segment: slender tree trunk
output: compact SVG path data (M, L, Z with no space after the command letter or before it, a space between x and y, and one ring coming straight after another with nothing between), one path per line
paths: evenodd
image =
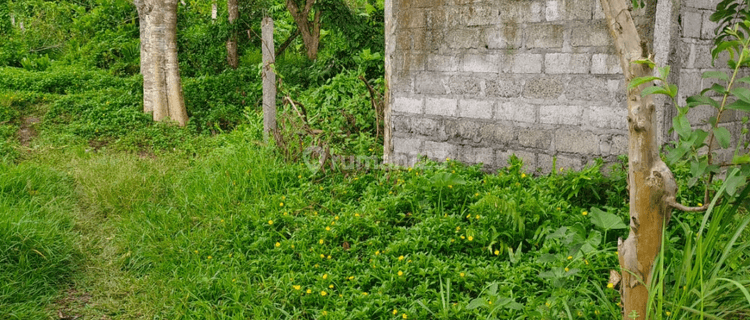
M212 5L211 15L212 23L215 23L217 19L218 9L216 0L213 0Z
M184 99L179 68L176 33L177 33L177 6L178 2L175 0L164 0L166 6L165 15L165 31L166 77L166 86L168 101L168 116L175 121L181 126L186 126L188 119Z
M140 20L141 56L141 70L144 80L144 112L152 113L154 121L160 121L166 118L170 118L175 121L181 126L185 126L188 120L183 97L177 55L176 32L177 8L178 0L135 0Z
M261 25L262 29L262 44L263 66L262 72L263 86L263 102L264 124L264 139L267 140L269 135L276 130L276 76L274 71L271 66L275 61L275 52L273 36L274 24L272 18L266 16L262 21Z
M305 6L301 11L294 0L287 0L286 2L287 8L294 19L302 36L307 52L308 59L314 60L317 58L320 36L320 19L321 11L317 10L314 15L313 21L309 21L309 15L315 0L306 0Z
M235 70L238 66L237 39L238 38L236 32L232 32L228 40L226 45L227 49L227 56L228 64ZM228 14L228 20L231 26L233 25L235 20L239 17L238 6L237 0L227 0Z
M672 209L665 200L676 193L676 184L670 170L660 158L658 151L655 106L650 96L641 97L641 90L649 84L627 91L629 134L630 231L627 240L618 240L619 260L622 271L622 299L624 307L623 319L645 319L648 299L648 288L651 283L653 275L651 271L654 261L660 250L663 223L667 223ZM653 75L653 69L645 64L633 64L637 60L649 57L648 47L641 39L628 7L630 0L600 0L627 83L634 78Z

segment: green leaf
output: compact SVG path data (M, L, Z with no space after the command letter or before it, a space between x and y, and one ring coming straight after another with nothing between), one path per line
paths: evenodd
M616 215L606 212L595 207L591 209L590 217L592 224L605 230L606 231L616 229L626 229L627 225Z
M641 59L637 60L631 62L634 64L646 64L649 68L653 69L655 67L655 63L652 60L648 59Z
M661 75L661 79L667 79L671 69L669 65L666 65L666 66L658 68L659 74Z
M538 263L548 263L553 262L557 260L556 256L551 254L542 254L537 260Z
M638 77L633 79L629 84L627 89L629 90L637 87L643 84L656 80L660 80L660 78L658 77L652 76L648 76L646 77Z
M702 74L702 78L706 79L707 78L714 78L726 81L728 82L729 81L729 77L725 72L719 71L707 71Z
M561 238L565 237L565 236L567 232L567 227L559 227L554 233L547 235L546 239L554 239Z
M746 88L741 87L737 87L731 90L732 95L733 95L742 100L750 103L750 90Z
M721 95L723 95L726 93L726 89L722 86L718 84L714 83L710 88L703 89L701 92L701 95L703 95L707 92L710 91L714 91Z
M724 148L728 148L731 141L731 136L729 132L726 128L722 127L718 127L714 128L714 133L717 140L723 149Z
M746 177L741 175L730 175L725 181L726 189L727 193L731 196L735 195L737 190L743 185L745 184Z
M692 107L702 105L710 105L718 108L720 106L719 102L709 97L701 95L695 95L690 97L689 96L686 100L687 104L688 107Z
M733 164L738 164L738 165L750 163L750 154L742 154L744 155L739 155L734 157L732 161Z
M481 307L487 307L489 306L487 301L483 298L477 298L470 301L470 302L466 307L467 310L472 310Z
M687 139L691 133L692 129L688 119L685 114L681 114L673 118L673 128L683 139Z
M672 96L670 92L663 87L657 86L651 86L646 88L641 91L641 96L644 97L651 94L663 94L667 95Z
M743 100L738 100L725 106L726 109L738 110L745 111L750 111L750 102L747 102Z
M737 81L745 83L750 84L750 76L746 77L742 77L744 78L737 79Z

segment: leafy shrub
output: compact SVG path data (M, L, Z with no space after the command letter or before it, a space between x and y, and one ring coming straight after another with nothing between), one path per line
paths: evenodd
M124 78L114 77L102 71L95 71L87 70L74 66L61 66L59 67L53 67L47 71L41 72L33 72L17 68L0 68L0 90L22 91L42 93L65 94L80 93L93 90L101 90L107 88L115 88L129 91L130 95L139 95L142 90L141 86L142 82L139 77Z

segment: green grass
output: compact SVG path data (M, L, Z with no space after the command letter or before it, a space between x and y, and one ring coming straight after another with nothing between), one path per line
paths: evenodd
M109 94L121 89L93 88L71 94L0 91L0 115L5 111L5 145L18 155L7 156L0 168L0 318L23 319L59 318L59 314L94 319L473 319L611 319L620 317L619 292L607 287L610 270L618 270L615 243L626 231L602 220L628 221L626 175L621 169L604 177L598 165L579 172L566 171L535 177L522 172L519 160L495 174L484 174L478 166L423 161L415 168L382 167L314 173L302 162L287 162L275 146L261 143L261 116L249 108L242 123L233 131L210 136L164 124L136 121L125 126L126 118L138 115L132 97ZM683 240L703 223L702 214L685 213L667 230L672 244L667 258L679 260ZM42 117L38 136L26 149L16 145L14 132L25 115ZM736 251L725 263L738 276L748 275L748 254ZM693 203L702 197L699 188L685 188L677 196L682 203ZM368 156L369 140L353 150ZM686 180L688 168L675 168L679 180ZM741 234L737 243L746 243L750 233Z

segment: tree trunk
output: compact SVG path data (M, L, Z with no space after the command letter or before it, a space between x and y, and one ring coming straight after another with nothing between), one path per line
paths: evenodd
M217 5L216 0L213 0L212 5L211 15L212 23L215 23L216 19L217 19L218 9Z
M307 52L308 59L314 60L317 58L320 36L320 19L321 11L317 10L314 15L313 21L309 21L309 15L315 0L306 0L305 6L301 12L294 0L286 0L287 8L294 19L302 36Z
M262 21L261 25L262 31L262 44L263 66L262 72L263 86L263 102L264 124L264 138L267 142L269 134L276 130L276 76L271 64L275 63L274 43L273 36L274 24L272 18L266 16Z
M141 55L141 70L144 80L144 112L152 113L154 121L160 121L166 118L174 120L181 126L185 126L188 119L183 97L177 55L176 32L177 8L178 0L134 0L138 11L140 23Z
M669 219L671 208L666 201L669 197L673 197L676 191L676 184L670 170L660 158L658 152L655 107L651 96L641 97L641 90L650 84L645 84L627 91L629 135L629 176L630 210L630 231L627 240L618 240L619 260L622 271L622 300L624 308L623 319L645 319L648 300L648 288L652 280L652 265L661 248L662 227ZM653 69L646 64L633 64L634 61L649 58L648 46L641 40L629 9L630 0L600 0L606 17L608 27L613 38L626 82L630 82L633 78L653 75Z
M236 32L232 32L228 40L226 45L227 49L227 61L231 68L237 69L238 65L237 40L237 36ZM231 26L235 21L239 16L237 0L227 0L228 14L228 20Z

